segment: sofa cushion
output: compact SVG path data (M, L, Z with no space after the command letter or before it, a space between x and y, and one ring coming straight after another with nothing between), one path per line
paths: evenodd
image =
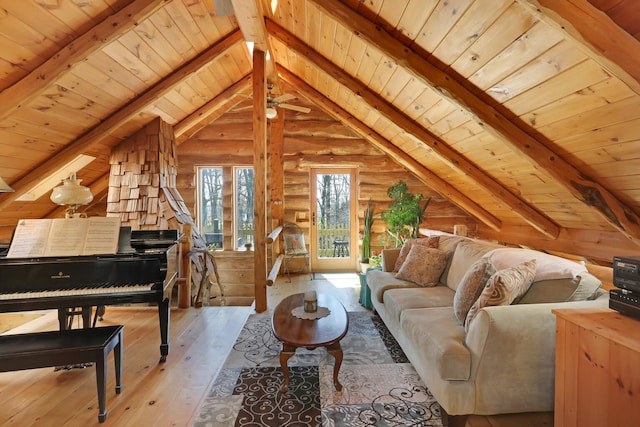
M440 236L435 235L426 238L406 239L404 242L394 266L393 272L398 272L400 268L406 259L413 245L419 245L426 246L432 248L438 248Z
M565 278L572 278L587 270L583 264L560 257L529 249L515 248L499 248L487 253L487 256L494 265L497 270L507 268L531 259L536 259L536 273L534 281L549 280Z
M401 265L400 269L396 274L396 278L410 281L422 286L428 286L426 287L436 286L448 260L450 254L441 250L414 244L411 248L405 262Z
M485 244L467 240L459 243L456 247L452 257L445 284L454 291L458 288L463 278L469 269L477 260L481 258L487 253L495 249L495 247Z
M463 241L469 241L471 240L465 237L447 234L440 234L439 246L438 247L439 249L453 254L457 245ZM450 257L446 267L440 280L440 284L446 284L446 279L450 266L452 257Z
M439 285L434 287L426 288L420 287L416 288L394 289L389 290L384 294L385 300L384 304L387 315L396 322L399 322L401 314L405 309L440 307L451 307L454 296L454 292L446 286Z
M458 323L450 306L418 309L407 309L402 312L400 320L400 327L402 332L413 345L407 350L413 353L406 355L410 358L421 358L428 361L438 373L443 380L468 380L471 372L471 354L464 344L465 330Z
M382 271L376 269L374 270L368 270L366 276L367 285L370 289L372 297L384 304L384 295L387 290L399 288L417 288L418 284L395 278L394 273Z
M468 330L470 324L473 319L479 310L488 306L509 305L516 301L525 294L531 285L535 276L536 266L536 260L530 260L512 267L498 271L490 277L479 298L475 301L470 310L465 321L465 329Z
M588 300L593 299L601 285L601 281L594 276L586 272L583 272L575 278L569 278L549 280L543 280L533 283L524 296L520 299L519 304L549 303Z
M455 296L453 301L454 313L460 324L464 325L468 313L471 307L481 294L485 285L491 276L496 272L494 267L486 258L481 258L474 263L468 270L462 279L460 284L455 292Z

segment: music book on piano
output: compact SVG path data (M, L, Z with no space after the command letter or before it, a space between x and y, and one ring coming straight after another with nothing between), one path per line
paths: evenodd
M19 220L7 254L7 258L25 258L45 256L68 256L91 255L116 254L118 249L118 242L120 231L120 219L116 217L90 217L86 218L25 219Z

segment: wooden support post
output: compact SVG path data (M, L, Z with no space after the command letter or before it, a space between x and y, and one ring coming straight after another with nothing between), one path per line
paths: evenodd
M266 159L267 155L266 92L265 76L266 70L266 57L265 52L254 49L253 56L253 68L254 72L253 85L253 104L254 176L254 238L255 242L254 265L255 307L256 312L262 312L267 309L266 286L267 269L266 256L266 244L267 234L266 229L267 201L267 174Z

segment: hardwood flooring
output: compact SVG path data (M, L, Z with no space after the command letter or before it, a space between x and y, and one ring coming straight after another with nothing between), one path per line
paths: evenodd
M159 363L159 331L156 307L133 306L129 307L108 307L102 325L125 324L124 334L123 389L120 395L115 394L112 355L109 359L109 373L107 385L107 421L98 425L97 394L94 368L66 370L55 372L52 368L0 373L0 425L69 427L101 425L106 426L190 426L202 402L246 319L254 310L250 307L208 307L171 310L170 352L166 363ZM356 274L317 274L312 282L307 275L292 277L292 284L285 278L279 278L276 284L268 289L268 308L273 309L281 299L293 293L314 289L321 292L330 292L340 300L348 311L366 310L358 304L359 281ZM467 423L467 427L528 427L553 425L553 413L507 415L487 417L472 416ZM55 312L42 312L45 314L6 332L10 334L57 329L57 317ZM11 322L17 322L0 313L0 330Z

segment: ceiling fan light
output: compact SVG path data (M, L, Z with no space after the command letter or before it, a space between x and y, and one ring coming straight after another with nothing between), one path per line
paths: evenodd
M269 106L266 109L266 115L267 119L273 119L277 117L277 111L275 107Z

